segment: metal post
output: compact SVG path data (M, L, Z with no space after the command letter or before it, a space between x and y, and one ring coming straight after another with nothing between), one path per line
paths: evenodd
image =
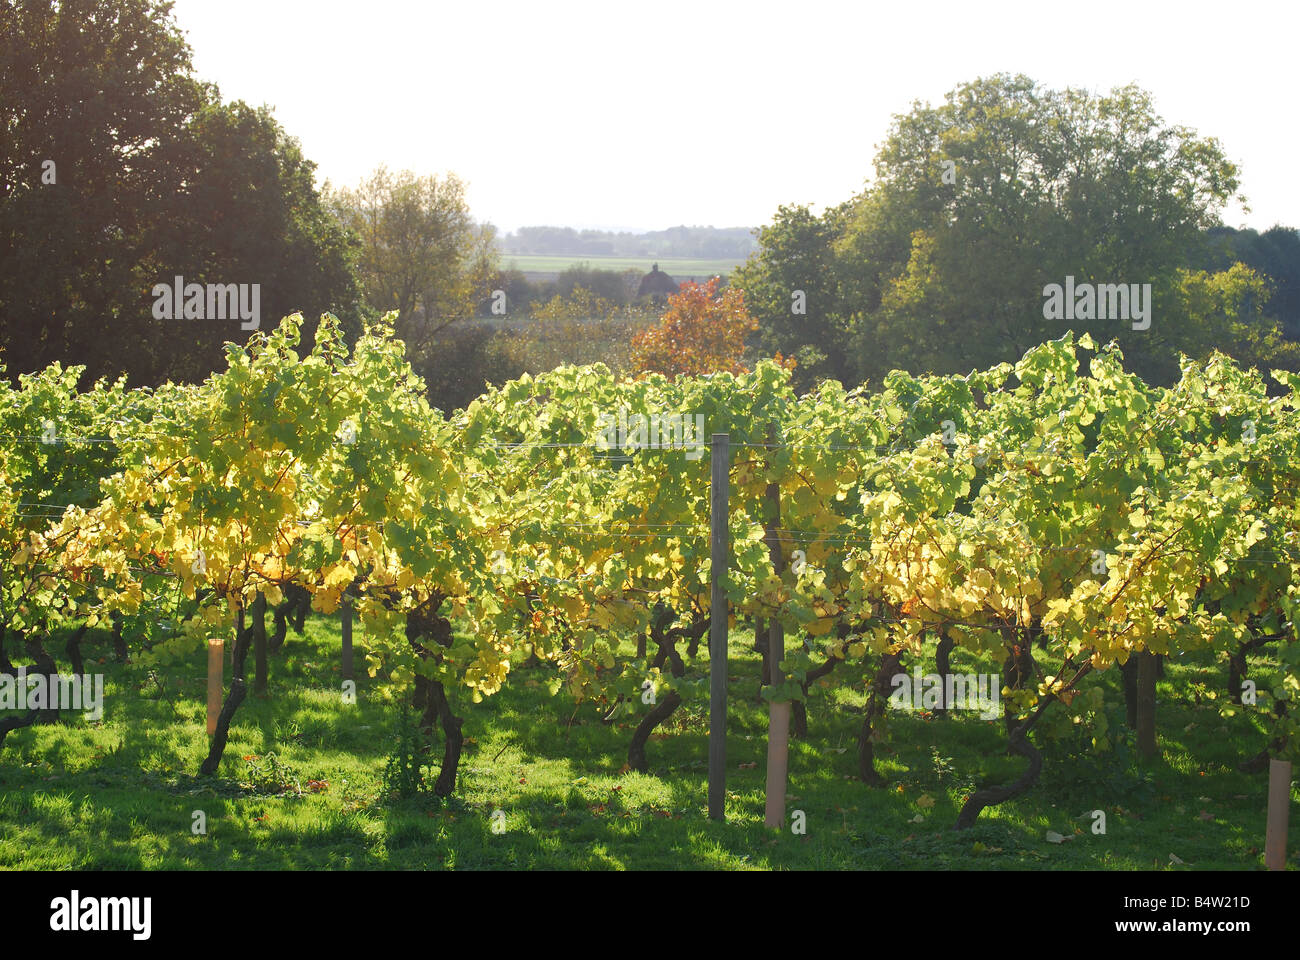
M729 434L712 434L711 446L710 519L711 594L710 611L710 686L709 779L708 798L709 818L719 821L725 821L725 789L728 639L729 614L726 596L725 580L729 556Z
M769 707L769 733L767 767L765 827L778 829L784 826L788 763L788 742L791 707L788 701L779 702L772 700ZM780 518L779 485L774 483L768 486L766 493L770 506L771 516L767 539L774 571L778 576L783 572L784 564L779 536ZM784 630L779 618L773 617L769 626L768 656L770 680L773 685L780 684L783 679L779 665L784 656Z
M345 594L341 604L342 680L354 680L353 655L353 609L350 597Z

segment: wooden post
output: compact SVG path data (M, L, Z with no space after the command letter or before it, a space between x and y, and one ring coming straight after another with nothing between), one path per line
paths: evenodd
M1283 871L1285 867L1292 771L1290 762L1272 758L1270 764L1265 851L1265 867L1271 871Z
M353 655L353 609L350 597L345 593L341 605L342 676L342 680L354 680Z
M1137 748L1139 756L1144 760L1154 760L1159 754L1155 719L1156 709L1156 682L1157 660L1156 655L1145 649L1135 655L1138 659L1137 700Z
M711 443L710 522L711 591L710 614L710 705L708 806L710 819L725 821L725 808L728 634L729 620L725 583L729 552L729 434L713 434Z
M788 763L788 739L791 708L789 702L769 701L769 734L767 767L765 827L778 829L784 826ZM779 485L770 483L766 491L771 513L767 536L774 571L779 577L784 567L779 537L780 515ZM784 633L779 618L773 617L769 625L768 656L770 680L773 685L782 683L780 663L784 655Z
M213 736L216 731L218 717L221 709L224 678L224 641L220 639L209 639L208 644L207 730L209 737Z

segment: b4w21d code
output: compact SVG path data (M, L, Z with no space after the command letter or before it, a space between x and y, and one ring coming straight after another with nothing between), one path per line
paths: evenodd
M1125 908L1145 908L1153 911L1168 908L1244 908L1250 905L1250 898L1245 896L1186 897L1176 896L1172 897L1146 898L1124 897Z

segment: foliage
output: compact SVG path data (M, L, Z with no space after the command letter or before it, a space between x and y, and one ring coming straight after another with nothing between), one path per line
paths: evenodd
M360 241L359 271L366 299L378 312L397 311L396 330L409 346L411 359L418 366L429 361L432 338L445 326L474 315L478 304L489 292L488 282L495 276L496 260L492 228L474 223L465 196L465 184L452 173L443 178L406 171L392 174L382 165L354 189L325 187L329 204L341 221Z
M726 591L730 624L749 616L779 623L791 639L769 699L807 701L814 670L828 688L850 690L922 650L926 636L946 636L965 657L1004 664L1003 698L1013 746L1033 753L1027 735L1103 748L1115 741L1100 682L1137 652L1225 659L1248 642L1270 642L1257 713L1276 755L1293 755L1299 743L1300 646L1295 633L1300 437L1294 375L1276 370L1274 388L1221 355L1185 363L1173 387L1148 386L1126 369L1119 349L1070 336L1035 347L1019 360L965 376L917 377L894 371L878 392L847 391L831 380L800 396L787 369L769 360L738 372L619 379L604 365L568 366L494 387L449 419L430 408L390 326L372 324L350 352L333 317L322 319L310 354L298 355L299 317L228 351L229 368L199 385L137 394L107 385L77 393L77 371L50 370L5 395L9 437L0 447L7 516L0 627L36 659L45 631L156 609L177 620L177 630L134 639L133 658L163 674L233 627L258 592L274 603L290 585L309 591L315 610L331 614L350 589L366 635L367 669L383 699L423 696L426 725L437 714L453 754L460 723L447 721L444 694L476 702L503 689L520 658L537 658L554 693L562 689L611 720L639 717L628 764L643 769L649 731L704 700L708 676L694 660L711 625L707 434L726 431L733 445ZM108 439L86 458L26 444L34 421L52 419L61 436ZM16 506L57 496L72 503L53 514L22 516Z
M152 289L182 275L187 283L260 283L264 320L298 309L337 310L357 332L355 281L347 238L324 211L312 184L314 167L266 111L221 102L215 88L194 78L189 48L165 3L154 0L41 0L5 4L6 26L0 33L0 127L0 245L7 257L0 279L0 331L11 376L79 357L92 377L128 375L137 383L201 378L220 361L220 342L244 337L237 319L205 324L154 318Z
M638 373L657 372L670 377L698 375L718 371L736 372L741 371L745 337L757 326L746 308L744 292L731 286L718 294L719 279L715 277L703 285L687 283L668 299L667 309L657 326L638 335L633 342L632 368Z
M634 337L652 321L646 316L579 286L567 295L557 294L548 301L532 308L527 319L509 319L497 339L499 352L511 369L536 375L566 364L584 365L601 361L617 373L630 372L632 365L631 354Z
M1148 93L1130 84L1099 96L1079 89L1050 90L1024 76L1000 74L959 85L937 106L919 103L895 121L875 160L875 175L858 197L817 217L803 207L782 207L759 235L760 249L736 275L760 323L760 346L799 358L803 386L821 377L880 385L893 368L924 374L957 374L1016 360L1037 344L1072 330L1121 345L1131 369L1151 384L1166 385L1178 380L1181 354L1204 360L1216 348L1264 369L1295 366L1278 335L1279 321L1290 322L1291 298L1268 310L1263 286L1241 298L1244 276L1230 272L1237 258L1288 279L1278 288L1289 299L1295 232L1270 234L1268 243L1234 242L1226 254L1216 240L1221 210L1238 194L1238 171L1217 141L1161 119ZM1045 288L1069 277L1077 284L1151 284L1150 327L1116 316L1069 320L1045 317ZM806 315L791 310L796 290L806 294ZM1212 281L1187 276L1208 268Z

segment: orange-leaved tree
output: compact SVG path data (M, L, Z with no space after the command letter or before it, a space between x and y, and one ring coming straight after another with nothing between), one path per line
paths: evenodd
M739 373L745 369L742 362L747 334L756 329L756 322L748 312L742 289L730 287L718 293L721 278L715 277L705 284L684 283L676 294L669 296L667 309L657 326L637 335L633 340L632 367L637 374L653 372L663 373L671 379L720 371Z

